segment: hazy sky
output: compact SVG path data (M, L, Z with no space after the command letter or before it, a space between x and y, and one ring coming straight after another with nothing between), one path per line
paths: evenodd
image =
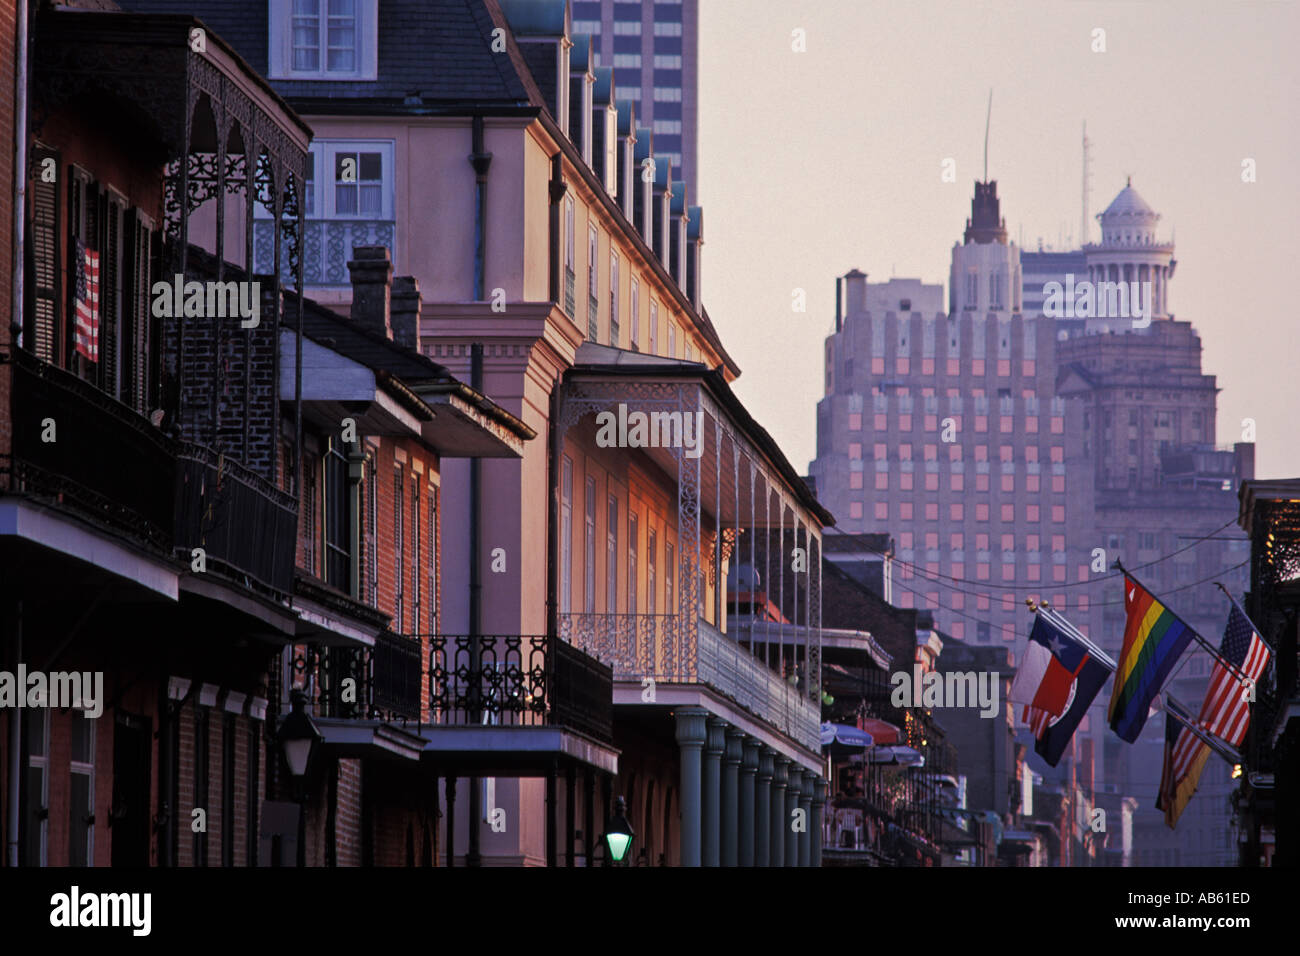
M1300 6L1292 2L1133 0L1126 2L868 2L864 0L700 0L700 199L706 211L703 281L706 304L724 342L743 370L737 393L802 472L815 453L815 407L823 392L823 340L833 327L835 277L857 266L874 282L894 275L947 285L951 247L960 238L981 169L986 104L994 89L988 173L996 181L1010 238L1030 250L1078 240L1082 201L1081 125L1085 120L1091 142L1091 215L1102 212L1131 175L1134 187L1161 215L1160 236L1176 233L1176 269L1169 300L1176 318L1192 321L1203 342L1203 370L1219 379L1218 445L1240 440L1242 418L1256 419L1258 477L1300 476L1300 350L1297 227L1300 222L1300 56ZM957 183L941 182L941 162L956 160ZM807 313L791 311L794 288L807 292ZM1242 183L1244 158L1255 159L1257 182ZM795 29L806 31L806 53L791 50ZM1094 28L1104 29L1106 52L1092 52Z

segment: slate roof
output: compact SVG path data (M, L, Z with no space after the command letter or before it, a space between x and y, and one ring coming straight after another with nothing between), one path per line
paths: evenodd
M533 430L490 399L459 380L444 367L419 353L357 324L310 299L303 299L303 337L348 357L376 372L381 383L402 393L425 386L439 386L438 390L455 392L489 418L528 440L536 436ZM286 289L283 326L297 330L297 298Z
M525 64L496 0L380 0L379 15L378 79L374 81L271 80L275 87L300 113L321 112L308 106L328 99L334 112L420 112L404 104L408 95L418 90L429 112L471 102L479 106L539 106L545 103ZM136 12L193 14L231 45L259 74L266 75L269 69L268 19L270 5L263 0L122 0L122 8ZM505 55L491 52L492 30L501 27L508 42Z

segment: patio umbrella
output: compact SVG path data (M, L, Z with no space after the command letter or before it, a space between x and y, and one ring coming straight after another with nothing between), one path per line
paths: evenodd
M873 746L874 740L871 734L849 725L826 722L821 725L821 747L833 756L843 756L859 753Z
M897 744L901 738L901 730L897 726L876 718L863 718L860 722L862 729L871 735L876 745L883 746Z

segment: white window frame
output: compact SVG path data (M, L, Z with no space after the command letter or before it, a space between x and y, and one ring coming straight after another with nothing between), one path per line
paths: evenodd
M38 768L42 771L41 807L47 811L39 823L40 830L39 845L39 861L26 860L27 865L48 866L48 846L50 770L51 731L50 708L42 707L34 714L29 713L28 718L43 721L44 752L39 755L28 753L22 784L24 794L27 786L26 775L30 768ZM30 812L30 808L26 808L26 812Z
M652 297L650 301L649 324L649 350L650 354L658 354L658 307L657 301Z
M89 736L91 758L89 762L78 761L70 759L69 768L70 778L78 774L88 777L90 799L89 810L93 818L95 809L95 760L97 743L96 722L95 718L83 717ZM95 826L92 822L86 829L86 866L94 867ZM69 859L71 859L72 842L74 838L73 821L69 818ZM70 815L73 804L70 779L68 804ZM74 710L70 714L85 713L85 710Z
M595 614L595 579L594 575L595 555L596 493L596 478L588 474L585 485L584 513L585 517L584 532L584 613Z
M615 495L611 494L607 497L606 562L607 566L606 599L606 614L617 614L618 557L618 503Z
M347 221L395 221L395 213L395 140L321 139L312 143L308 149L314 164L314 177L311 181L312 193L309 201L304 197L304 217L308 219L325 219ZM381 161L381 208L378 216L338 212L334 174L337 156L341 153L379 153ZM271 212L258 202L254 204L255 218L264 220L273 218ZM328 180L321 179L328 174Z
M671 320L668 324L668 355L672 358L678 358L676 351L676 326Z
M560 561L561 579L560 612L566 614L571 612L572 582L573 489L573 461L568 455L563 457L561 487L561 550Z
M619 304L620 282L620 259L618 253L611 248L610 260L610 346L619 347L619 338L621 333Z
M319 0L320 21L318 37L320 41L318 68L314 70L296 70L293 65L293 0L270 0L268 24L268 79L342 81L377 80L378 0L353 0L356 12L354 65L351 70L329 70L327 62L328 24L329 0Z
M636 276L632 276L630 282L630 325L629 329L631 346L635 349L639 349L639 282Z
M638 584L637 575L638 567L637 552L639 545L638 536L639 524L636 512L629 507L628 522L628 613L635 616L638 612Z
M652 527L647 527L647 613L652 616L656 614L657 556L657 537L656 530Z
M576 232L575 228L576 216L576 204L572 195L567 195L566 199L565 218L566 243L565 248L565 264L567 271L574 274L576 279Z

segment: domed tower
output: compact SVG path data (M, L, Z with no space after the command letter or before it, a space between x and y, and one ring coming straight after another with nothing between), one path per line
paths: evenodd
M1090 281L1096 285L1103 282L1150 283L1152 302L1151 311L1153 318L1168 318L1168 283L1175 271L1174 246L1173 242L1162 242L1157 238L1156 229L1160 217L1132 186L1130 177L1123 189L1105 210L1096 217L1101 224L1102 242L1084 246Z

